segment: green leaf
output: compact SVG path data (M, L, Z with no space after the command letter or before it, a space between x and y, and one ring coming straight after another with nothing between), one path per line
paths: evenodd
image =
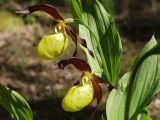
M91 68L93 73L99 76L103 75L102 74L102 72L101 65L102 67L101 59L97 48L97 44L92 34L85 26L81 25L79 25L79 35L80 37L85 39L86 40L88 49L92 51L94 55L94 58L90 55L86 49L86 48L83 47L84 51L85 50L87 57L88 62ZM91 17L93 16L87 13L83 13L83 20L86 24L90 26L90 28L95 30L94 33L96 35L98 35L98 31L96 31L97 27L96 29L96 23L93 17ZM99 64L100 62L101 64Z
M92 72L92 74L94 74L98 76L101 76L102 72L102 70L99 65L97 61L89 54L88 49L84 47L81 45L81 48L85 51L87 58L88 63L91 68Z
M128 106L126 110L127 114L126 118L134 119L139 113L143 111L143 110L149 103L152 99L154 95L157 91L158 86L160 82L160 47L156 41L154 37L152 37L152 38L150 41L144 48L140 53L137 58L132 68L132 74L130 80L129 87L127 95L128 97L127 102Z
M115 1L113 0L99 0L107 11L112 15L115 13L114 9L115 5Z
M137 120L151 120L153 119L149 116L148 115L146 111L144 111L144 112L138 115Z
M81 22L82 18L82 9L80 0L67 0L68 5L71 13L73 16L75 20L80 20Z
M13 120L31 120L33 119L31 110L28 104L23 97L16 92L0 84L0 104L8 111L10 115Z
M114 22L112 18L107 12L101 3L97 0L92 0L94 1L88 0L86 0L86 3L85 14L83 14L83 22L82 24L89 29L90 35L92 36L91 41L92 44L89 44L94 47L92 48L98 50L101 59L100 61L97 57L96 59L98 60L100 66L102 66L103 72L103 79L106 79L108 83L113 85L114 87L116 82L116 77L118 73L120 65L120 61L121 49L122 48L121 44L121 40L115 26ZM87 13L87 21L85 16ZM94 45L94 42L96 42L96 45ZM88 16L92 16L93 17L88 17Z
M100 39L100 43L103 53L105 61L104 65L102 66L107 66L107 69L104 70L104 74L106 78L106 76L107 71L110 77L109 82L109 83L113 85L114 87L117 75L119 71L120 63L121 48L121 40L117 31L114 23L112 18L106 11L100 2L97 1L99 0L96 0L95 5L93 5L96 14L94 14L97 22L98 30Z
M152 120L152 118L145 113L143 113L141 119L139 120Z
M127 93L126 95L127 89L126 91L128 84L128 83L130 76L131 73L126 73L120 80L118 84L118 85L117 89L113 89L110 94L107 101L106 108L107 120L124 120L125 116L126 101Z
M86 39L87 45L87 46L94 54L94 58L95 60L88 64L97 64L97 61L103 71L98 75L101 77L105 80L110 84L114 86L115 86L116 82L116 78L119 71L120 66L120 62L121 48L122 48L121 44L121 40L119 35L116 29L113 19L107 12L102 4L97 0L87 0L82 2L84 2L84 11L82 14L82 20L75 20L80 24L79 27L79 34L82 38ZM74 19L80 18L79 16L78 18L75 12L71 12L74 17ZM73 8L73 2L74 1L70 2L70 8ZM75 11L75 10L76 9L72 10ZM92 70L95 71L97 70Z
M104 35L104 36L101 37L101 41L100 42L102 49L105 60L105 63L107 67L109 75L110 75L110 79L109 83L113 85L113 87L116 83L116 78L118 74L120 66L120 62L121 48L121 41L118 33L115 27L115 25L111 25L109 29L108 29ZM107 70L104 71L107 72ZM105 76L105 73L104 74Z
M153 35L151 39L140 52L137 57L131 69L133 69L131 70L135 69L136 65L137 67L139 63L140 62L144 60L147 55L148 57L148 54L153 54L149 51L152 51L153 50L153 48L154 50L157 45L158 44L154 36Z
M140 53L135 61L132 68L130 72L125 75L122 78L119 82L117 89L114 89L109 96L106 109L107 111L107 120L136 120L138 115L142 112L144 111L144 110L150 102L155 94L160 90L159 83L160 85L160 46L156 41L154 37L152 37L152 38ZM130 75L127 74L131 73L130 74Z

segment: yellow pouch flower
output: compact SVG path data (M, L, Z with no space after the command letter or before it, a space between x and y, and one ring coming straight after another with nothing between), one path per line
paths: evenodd
M70 88L63 100L62 102L62 106L65 111L74 112L78 111L82 109L86 106L92 101L94 94L94 92L91 81L90 80L88 81L83 81L84 80L87 78L83 77L82 76L82 80L81 82L80 80L80 84L77 85Z
M56 34L45 36L43 38L39 43L37 47L37 53L39 56L40 57L48 60L55 59L59 56L60 56L62 52L63 52L65 48L65 43L66 45L65 40L66 42L65 37L63 34L64 33L58 33Z
M56 25L55 29L55 33L50 35L44 36L40 42L39 43L37 47L36 51L39 57L43 58L44 59L50 60L61 59L68 59L72 57L74 52L76 48L76 46L72 39L67 34L65 30L65 29L64 25L65 26L63 22L60 22L60 23Z

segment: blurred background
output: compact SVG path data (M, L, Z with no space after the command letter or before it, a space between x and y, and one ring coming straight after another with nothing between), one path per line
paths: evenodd
M34 48L36 44L44 35L52 33L54 26L54 22L52 18L48 15L42 12L37 12L30 15L21 15L15 14L15 10L20 9L32 5L42 3L46 3L51 4L57 8L61 14L65 17L71 17L70 13L65 4L65 0L0 0L0 83L9 87L19 92L29 103L33 111L34 116L34 120L88 120L92 114L95 109L96 105L96 101L95 100L87 107L81 111L74 113L69 113L62 110L61 105L61 101L69 87L71 87L80 76L81 72L77 70L71 65L62 70L57 69L53 62L45 61L39 58L35 55ZM109 13L113 15L115 19L116 24L121 36L123 44L123 50L121 58L121 69L119 75L120 78L124 73L128 71L134 60L137 54L147 41L151 38L152 34L156 35L158 40L160 36L160 1L158 0L100 0L105 6ZM153 101L151 103L149 107L149 114L156 120L160 120L160 94L157 94ZM99 120L98 119L103 112L105 115L105 105L106 99L108 95L108 91L107 87L102 85L103 91L103 98L101 103L97 110L96 114L95 119ZM9 120L8 113L0 106L0 120Z

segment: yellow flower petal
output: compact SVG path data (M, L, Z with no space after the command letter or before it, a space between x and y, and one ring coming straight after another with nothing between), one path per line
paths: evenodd
M71 88L69 90L64 98L62 102L62 106L65 111L74 112L78 111L82 109L86 106L92 101L94 94L94 92L91 82L87 82L86 84L85 82L82 84L80 84L76 86L74 86Z
M37 47L37 53L39 56L40 57L48 60L55 59L59 56L60 56L63 51L64 50L66 45L65 45L67 40L69 39L65 38L64 34L62 33L58 33L56 34L45 36L43 38L39 43Z

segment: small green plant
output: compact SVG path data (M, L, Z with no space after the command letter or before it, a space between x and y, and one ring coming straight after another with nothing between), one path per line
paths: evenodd
M69 64L73 65L83 73L78 83L69 89L62 101L62 106L65 111L75 112L81 110L91 102L94 96L97 98L97 105L101 102L102 92L99 83L107 84L111 91L106 103L106 110L107 120L151 120L147 113L147 107L153 97L160 89L160 44L156 40L154 36L151 39L138 55L130 70L119 80L117 78L120 66L120 58L122 46L121 45L121 40L112 17L105 9L103 4L98 0L87 0L83 1L83 6L80 0L68 0L68 5L74 18L63 18L54 7L45 4L32 6L16 12L28 14L37 11L43 11L51 15L57 23L54 32L50 35L44 36L37 46L36 51L37 55L43 59L56 61L58 67L62 69ZM0 88L0 102L9 112L13 120L32 120L32 113L26 101L17 93L1 85ZM103 115L100 119L104 120L106 119ZM72 27L74 23L75 28Z

